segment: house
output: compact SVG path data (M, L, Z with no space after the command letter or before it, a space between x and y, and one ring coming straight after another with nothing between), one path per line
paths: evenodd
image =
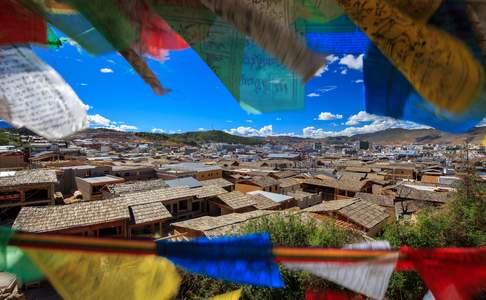
M248 179L241 179L236 182L235 187L235 191L245 192L249 192L259 190L270 192L279 192L279 182L276 180L268 176L256 176Z
M21 211L14 224L14 228L30 232L47 232L102 237L115 237L130 238L135 235L157 234L162 236L168 232L169 221L198 217L206 214L208 210L207 200L227 191L218 187L211 186L198 188L179 187L128 193L112 199L83 202L60 206L51 206L45 210L38 207Z
M234 184L231 182L222 178L215 178L217 179L212 179L201 181L200 182L201 185L204 186L217 186L223 188L229 192L235 191L234 190Z
M35 170L9 171L0 172L0 208L18 207L31 205L54 204L54 199L55 185L57 182L56 174L54 170L37 169Z
M156 171L152 166L136 165L116 165L112 167L112 175L123 178L128 181L135 180L147 180L157 178Z
M257 210L243 213L234 213L218 216L217 217L207 216L174 223L171 224L172 232L175 236L181 234L188 238L201 237L212 237L224 235L231 235L238 234L242 228L252 220L273 214L275 211Z
M395 208L394 199L395 197L391 195L379 195L359 192L355 194L357 198L373 203L380 206L384 208L389 215L389 221L390 223L394 221L395 217Z
M191 188L201 187L202 186L200 182L192 177L181 177L183 178L179 178L168 180L166 180L165 183L170 187L181 187L185 186Z
M301 173L297 171L288 170L286 171L281 171L270 173L269 176L273 178L278 180L279 179L288 178L293 177Z
M87 201L94 200L103 200L103 190L106 186L118 183L121 183L125 181L125 179L118 177L110 175L101 176L84 178L77 177L75 178L76 182L77 188L81 193L83 197L83 200Z
M154 180L141 181L127 182L109 185L106 186L106 189L103 190L104 194L104 198L106 199L118 196L129 193L136 192L151 190L156 189L160 189L169 187L165 182L165 180L159 179L152 179Z
M288 194L288 193L297 191L302 189L301 186L302 179L295 178L291 177L292 178L283 178L278 180L281 194Z
M58 174L59 182L57 189L65 195L71 194L77 189L75 177L81 178L102 176L111 174L112 170L112 166L108 165L88 165L84 164L82 165L77 165L73 166L61 167L57 173Z
M299 190L296 191L288 192L287 195L294 198L296 201L298 207L302 209L312 206L316 205L322 202L321 197L323 197L319 194L309 193Z
M99 237L121 237L125 238L128 236L127 231L129 217L129 212L127 208L119 203L115 200L106 200L102 201L82 202L69 205L65 205L42 207L23 207L12 226L15 229L27 232L42 233L55 233Z
M261 210L277 210L281 209L281 203L275 202L268 198L262 195L258 194L246 194L251 197L255 204L253 205L256 209Z
M374 236L381 232L389 216L385 209L373 203L356 198L352 198L350 199L325 201L320 204L305 209L302 211L327 215L332 217L339 221L347 223L352 228L359 230L370 236Z
M256 196L256 195L265 197L266 198L273 202L273 203L278 204L277 209L285 209L297 206L297 203L295 199L291 196L275 193L257 190L257 191L248 192L247 194L252 196ZM262 209L260 208L257 206L258 209ZM275 208L275 206L272 207Z
M209 206L209 215L214 216L229 214L235 212L240 213L255 210L255 202L253 198L244 193L237 191L233 191L235 192L226 193L218 195L214 200L210 201Z
M27 165L24 158L24 153L21 151L17 149L11 149L8 148L4 149L0 149L0 169L16 170L20 170L26 167Z
M219 178L222 178L223 169L218 166L211 166L199 163L183 162L185 163L169 164L162 165L158 171L160 175L164 171L169 171L169 175L171 170L175 171L188 172L192 174L195 179L200 181Z
M330 178L325 179L306 179L302 184L304 191L312 193L322 193L323 200L333 200L350 198L354 197L357 192L371 192L373 182L368 180L357 180L353 178L347 177L341 177L339 180Z
M438 187L434 186L408 183L406 184L400 184L390 189L394 190L395 198L395 214L396 218L405 218L411 216L423 208L429 206L440 207L452 199L455 189L448 187Z

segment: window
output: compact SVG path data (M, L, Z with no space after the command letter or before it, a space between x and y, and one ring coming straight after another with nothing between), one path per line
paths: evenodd
M119 227L110 227L106 228L103 228L99 229L99 235L100 237L107 236L115 236L119 234L120 232Z
M172 212L176 214L177 214L178 210L177 202L176 204L175 202L172 206Z
M199 211L200 209L200 202L193 202L192 205L192 211Z
M183 201L179 201L179 208L182 212L182 210L187 210L188 206L188 204L187 200L181 200Z

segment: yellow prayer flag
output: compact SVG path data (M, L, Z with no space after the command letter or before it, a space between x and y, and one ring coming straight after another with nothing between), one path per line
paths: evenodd
M153 256L120 255L76 252L37 250L23 249L31 259L49 280L60 295L65 299L114 299L118 300L125 299L171 299L177 294L180 283L180 277L174 265L169 261L161 257Z
M240 298L242 291L241 287L240 289L230 292L212 297L211 300L237 300Z

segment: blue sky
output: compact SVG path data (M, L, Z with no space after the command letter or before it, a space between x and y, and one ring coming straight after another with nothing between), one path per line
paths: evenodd
M354 55L328 56L332 63L327 66L326 70L311 80L306 86L305 109L301 111L253 115L244 111L234 99L219 80L193 50L173 51L168 54L167 59L164 63L148 59L149 64L164 86L172 89L172 92L164 96L156 96L121 56L115 53L103 56L92 56L68 43L60 49L34 48L39 57L56 69L77 93L83 102L89 106L88 113L91 127L104 127L128 131L179 132L217 129L240 135L256 136L284 134L311 137L323 137L333 135L348 135L371 132L392 127L419 128L417 124L370 115L364 112L362 73L362 55Z

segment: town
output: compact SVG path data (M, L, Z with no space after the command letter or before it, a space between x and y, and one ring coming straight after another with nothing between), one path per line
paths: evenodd
M384 224L403 219L412 219L419 210L425 207L440 207L447 202L459 183L468 165L472 165L481 180L486 180L486 152L484 146L474 144L462 145L423 144L391 145L373 144L367 141L333 144L309 140L298 143L279 144L262 140L259 144L209 143L198 145L169 144L165 141L149 141L142 136L92 129L90 134L61 141L48 141L38 136L8 132L19 144L1 146L0 165L0 217L2 225L26 232L66 234L97 237L140 238L182 240L195 237L237 234L241 227L250 221L264 216L283 212L301 215L316 221L333 220L337 224L371 239L382 231Z

